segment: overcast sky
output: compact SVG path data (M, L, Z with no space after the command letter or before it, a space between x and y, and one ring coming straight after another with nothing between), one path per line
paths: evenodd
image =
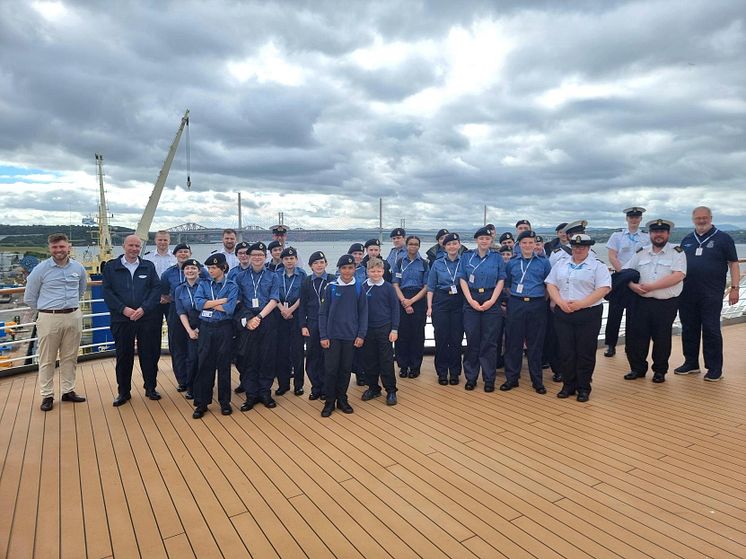
M621 226L625 206L645 205L647 218L664 217L686 226L692 208L702 203L713 207L716 223L746 224L746 3L739 0L638 1L464 1L162 2L36 2L0 0L0 223L77 223L98 207L94 152L103 153L108 200L116 225L135 227L185 109L191 109L191 191L186 191L185 137L179 148L152 229L193 221L209 226L236 226L236 191L244 196L244 224L269 225L281 210L290 226L321 227L377 226L379 196L384 198L384 227L397 226L403 217L411 228L469 227L481 224L484 204L490 221L504 225L524 217L541 226L585 217L594 226Z

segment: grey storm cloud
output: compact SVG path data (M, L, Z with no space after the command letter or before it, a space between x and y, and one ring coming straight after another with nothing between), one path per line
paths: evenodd
M136 215L146 200L143 184L154 182L184 110L190 108L192 202L182 194L186 178L184 145L177 154L167 185L185 206L159 208L158 217L176 225L180 214L198 214L205 199L231 204L237 191L252 192L243 198L246 208L272 214L297 199L309 218L344 199L370 205L383 196L392 214L429 227L448 219L473 223L485 203L496 212L516 212L548 225L580 214L601 225L618 223L620 206L651 203L678 221L685 220L692 206L705 201L730 221L746 225L744 185L746 121L746 33L742 3L724 0L579 2L541 1L305 2L117 2L102 10L99 2L0 2L0 165L18 165L58 172L94 172L92 153L104 153L107 177L122 192L139 188L136 195L109 202L123 213ZM26 195L0 188L0 202L5 208L51 211L71 203L68 192L63 205L52 196ZM459 56L458 32L475 41L486 21L488 38L500 38ZM93 190L75 192L74 206L90 207Z

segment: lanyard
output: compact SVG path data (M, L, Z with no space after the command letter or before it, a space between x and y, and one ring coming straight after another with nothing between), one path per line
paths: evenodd
M472 275L474 275L476 271L487 259L489 255L489 251L485 256L484 258L480 258L480 262L472 269L471 274ZM469 265L473 264L472 263L473 257L474 255L479 254L475 251L471 256L469 261Z
M285 301L287 301L289 294L289 290L291 290L293 286L296 276L294 273L293 278L290 283L290 288L286 287L286 279L287 275L283 272L283 287L285 295Z
M218 297L216 297L214 293L213 286L215 282L213 279L210 284L210 288L212 297L210 297L214 300L217 299L221 295L227 284L227 280L224 280L223 284L219 292L218 293ZM191 299L191 294L190 297Z
M317 299L319 303L320 306L321 302L321 294L325 288L326 282L325 278L320 276L318 279L321 279L321 282L319 284L319 289L317 290L315 282L316 277L312 281L312 286L317 296Z
M410 262L406 265L408 266L403 266L401 269L401 274L403 275L406 269L417 260L417 257L415 256L414 260L408 261ZM402 258L402 264L404 260Z
M372 290L376 285L375 284L371 284L369 283L370 286L369 289L366 290L366 296L368 296Z
M452 275L450 269L448 266L448 258L447 255L444 259L444 264L447 272L451 280L451 284L455 284L455 281L457 274L460 259L459 257L456 261L456 265L454 269L453 274Z
M196 308L191 288L187 282L187 292L190 299L191 304L191 308L194 309ZM195 282L195 289L197 284Z
M533 262L534 257L533 254L527 265L525 269L524 270L523 263L523 258L521 258L520 263L520 265L522 273L521 278L519 282L519 284L523 284L523 281L528 270L532 262Z
M571 272L575 270L579 270L582 269L585 264L585 262L581 262L580 264L573 264L573 262L571 260L568 264L571 270Z
M257 282L254 281L254 273L252 269L250 272L250 277L253 285L254 293L254 298L258 298L258 287L260 286L262 278L264 274L264 269L261 273Z
M699 248L702 248L702 245L708 241L711 238L718 232L717 228L713 228L715 229L713 233L703 240L701 241L700 242L699 237L696 232L695 230L694 234L695 240L698 242Z

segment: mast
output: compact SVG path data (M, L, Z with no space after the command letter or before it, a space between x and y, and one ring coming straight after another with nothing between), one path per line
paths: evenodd
M99 262L104 262L113 258L111 234L109 227L108 216L103 179L103 155L96 153L95 157L97 165L99 185L99 198L98 224L99 258Z
M155 212L172 164L180 139L185 127L189 125L189 110L187 109L182 117L181 122L174 139L171 145L146 206L135 233L141 239L143 250L148 240L148 234L154 218ZM188 178L188 187L191 181Z

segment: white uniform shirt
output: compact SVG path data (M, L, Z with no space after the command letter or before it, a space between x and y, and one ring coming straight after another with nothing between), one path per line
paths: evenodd
M652 283L676 271L686 273L687 267L686 256L683 250L677 250L675 245L667 243L660 252L654 254L652 245L634 254L623 267L640 271L640 283ZM648 298L667 299L679 296L683 288L683 280L671 287L654 290L641 296Z
M225 255L226 261L229 267L229 270L239 265L239 261L237 257L233 251L229 252L224 249L217 252Z
M567 252L564 248L558 247L549 254L549 261L551 266L554 267L557 262L566 258L571 258L571 254ZM565 245L561 245L567 248L571 248L569 244Z
M611 287L611 277L606 264L597 259L595 254L591 252L583 262L576 264L572 261L572 257L562 258L552 268L550 273L545 280L545 283L554 285L559 289L560 295L565 301L575 301L582 300L600 287ZM593 305L594 306L603 304L603 298Z
M607 241L606 247L616 251L618 260L622 266L632 257L639 248L651 245L649 234L639 230L634 234L630 234L626 228L621 231L614 232Z
M165 254L161 254L156 251L145 255L143 259L153 262L159 279L165 270L177 263L177 259L170 251Z

